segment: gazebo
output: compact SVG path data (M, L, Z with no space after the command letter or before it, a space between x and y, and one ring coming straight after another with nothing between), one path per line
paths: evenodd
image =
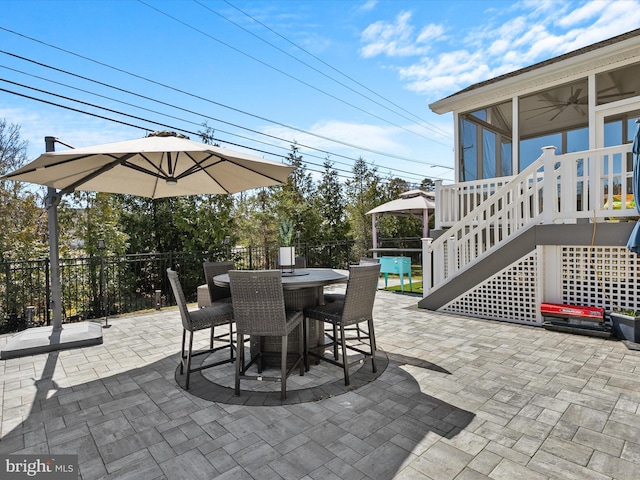
M373 250L374 254L378 250L376 228L376 220L378 215L411 216L421 218L423 223L423 227L422 238L427 238L429 233L428 221L429 213L435 210L435 193L422 190L412 190L400 194L400 198L385 203L367 212L367 214L372 216L372 228Z

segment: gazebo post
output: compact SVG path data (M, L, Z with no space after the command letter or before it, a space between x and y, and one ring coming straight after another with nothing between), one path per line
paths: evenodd
M422 238L428 238L429 236L429 224L428 226L429 210L424 208L423 213L423 229Z
M378 247L377 243L376 222L376 215L374 212L372 215L372 243L373 257L377 259L377 247Z

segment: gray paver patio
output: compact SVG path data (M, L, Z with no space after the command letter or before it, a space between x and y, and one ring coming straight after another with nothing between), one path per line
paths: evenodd
M182 324L175 309L110 319L102 345L10 360L0 362L0 397L2 401L0 453L79 454L81 478L88 480L104 478L166 479L299 479L521 479L640 479L640 352L627 349L622 342L551 332L538 328L445 315L417 309L418 298L379 291L374 312L378 345L388 363L379 376L352 389L331 389L332 397L295 396L296 403L250 406L231 398L219 403L182 390L175 378ZM206 334L199 337L199 348L206 346Z

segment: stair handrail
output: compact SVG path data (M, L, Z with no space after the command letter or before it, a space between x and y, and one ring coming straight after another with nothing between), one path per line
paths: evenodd
M627 161L631 151L630 143L616 146L565 154L556 157L554 147L543 147L543 153L538 159L481 203L463 218L456 222L441 236L435 240L425 239L423 258L425 272L432 271L432 275L423 275L423 290L425 296L506 243L536 224L563 221L575 221L580 218L587 218L598 221L608 217L620 217L637 215L637 211L626 203L626 195L614 192L629 192L632 172Z
M462 219L457 222L438 238L430 242L427 256L432 259L433 271L431 282L425 281L429 276L425 275L423 289L426 295L432 290L441 286L465 269L477 262L481 256L494 250L511 238L523 232L532 225L540 222L542 215L543 176L544 158L548 148L552 158L556 147L545 147L540 157L484 201ZM530 207L524 209L525 199ZM499 234L499 231L508 232L508 235ZM498 232L498 239L492 234Z

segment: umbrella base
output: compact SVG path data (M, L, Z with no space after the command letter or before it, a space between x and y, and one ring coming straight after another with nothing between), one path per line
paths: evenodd
M101 324L92 322L78 322L80 323L64 324L61 331L53 332L52 326L30 328L14 335L1 350L0 359L15 358L61 350L102 344L103 340Z

